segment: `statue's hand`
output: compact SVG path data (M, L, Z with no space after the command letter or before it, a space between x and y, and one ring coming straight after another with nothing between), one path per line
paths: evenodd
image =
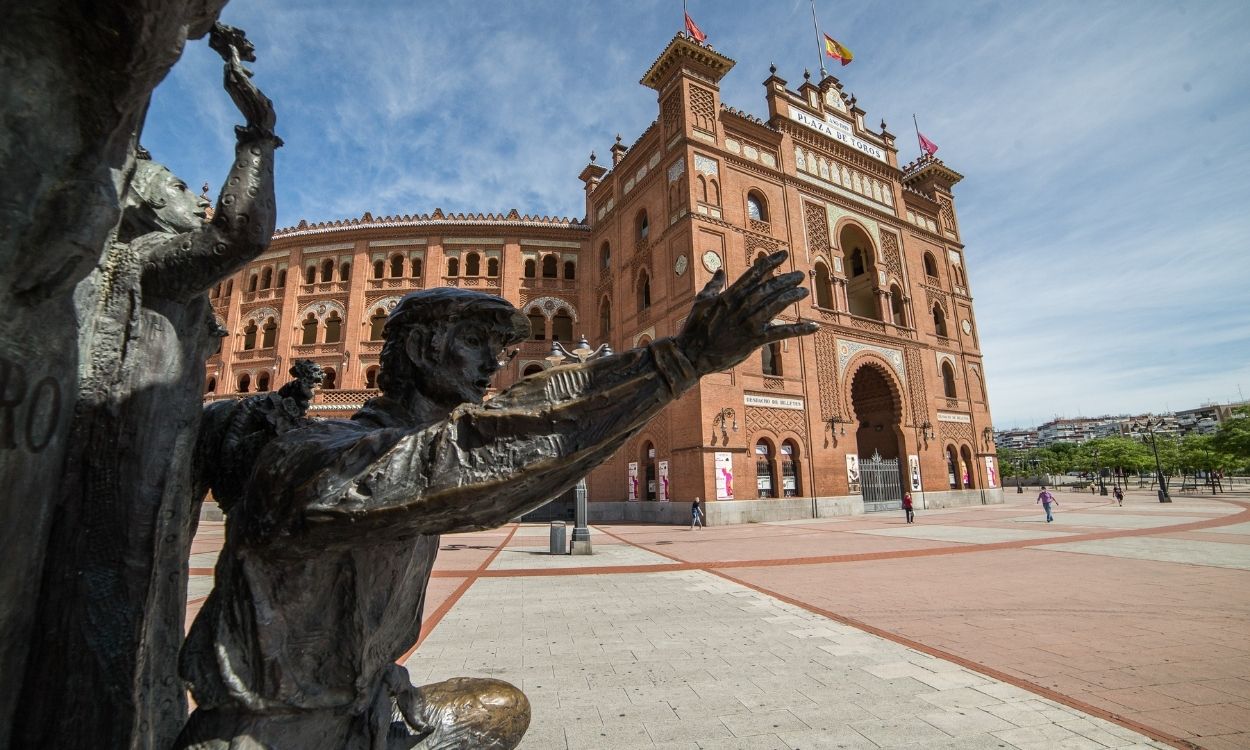
M725 290L725 270L718 270L697 297L691 313L677 340L677 344L701 375L724 370L741 362L760 346L782 339L813 333L819 327L814 323L773 325L771 321L787 306L807 296L808 290L802 287L803 273L795 272L773 276L770 272L784 262L789 253L782 251L756 261L748 271Z
M248 134L254 137L268 137L275 138L274 129L276 122L276 114L271 100L256 87L251 78L252 73L244 67L236 49L230 46L230 56L224 67L224 87L245 119L247 124L240 132L241 136Z

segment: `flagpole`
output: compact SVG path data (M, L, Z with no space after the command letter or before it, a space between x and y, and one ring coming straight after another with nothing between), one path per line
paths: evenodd
M920 140L920 135L918 129L918 123L915 115L913 112L913 121L916 134L917 138L918 146L923 153L921 154L926 153Z
M689 17L688 15L687 0L682 0L683 8L683 30L685 27L685 19ZM690 36L688 31L685 32L688 37Z
M822 81L828 75L824 65L824 52L820 32L818 27L815 6L815 0L810 0L814 30L816 35L816 39L818 47L818 52L819 68Z

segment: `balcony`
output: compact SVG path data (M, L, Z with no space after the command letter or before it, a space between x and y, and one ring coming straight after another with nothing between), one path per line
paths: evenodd
M392 278L368 279L366 283L366 289L371 291L396 289L397 290L414 290L423 288L423 280L415 278L393 277Z
M329 343L297 344L292 347L294 357L301 358L341 354L344 352L344 343L340 341L341 342Z
M345 281L332 281L310 284L302 284L300 292L301 295L321 294L339 292L347 292L349 289L349 282Z
M499 277L469 276L445 276L443 279L443 285L451 287L480 288L497 289L500 287Z
M276 355L276 350L272 347L267 348L251 349L245 349L234 352L234 359L239 362L269 359L273 359Z
M522 280L524 289L538 290L569 293L577 291L577 283L575 279L541 278L526 278Z
M381 391L377 389L318 389L314 394L313 400L310 406L310 411L332 411L347 412L354 411L362 407L367 400L381 395Z

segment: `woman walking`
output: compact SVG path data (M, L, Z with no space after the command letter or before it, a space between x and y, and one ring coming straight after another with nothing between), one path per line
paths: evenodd
M691 510L692 517L691 526L691 530L695 529L697 525L700 530L703 526L702 515L700 508L700 498L696 497L692 503Z
M914 523L914 514L912 497L909 492L905 492L902 501L902 507L905 512L906 523Z

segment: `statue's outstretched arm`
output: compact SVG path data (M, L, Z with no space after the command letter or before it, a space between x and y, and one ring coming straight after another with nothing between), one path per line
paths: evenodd
M276 206L274 196L274 152L283 142L274 132L276 117L272 103L255 85L239 57L238 49L232 44L213 46L228 53L224 68L224 86L246 121L246 126L236 127L237 140L234 161L218 200L211 222L198 229L139 245L145 254L144 284L163 297L184 298L204 291L258 256L268 247L276 223ZM215 28L214 39L220 34Z
M349 527L365 534L443 533L496 527L568 489L607 458L663 408L693 386L701 375L730 368L764 343L813 331L814 324L771 325L780 310L806 296L801 273L770 275L786 256L781 253L758 263L722 295L724 274L717 274L699 296L683 333L629 352L583 364L555 368L522 381L485 405L460 407L446 421L400 436L371 436L346 449L337 463L294 491L305 496L293 498L312 527L343 528L341 521L352 520Z

